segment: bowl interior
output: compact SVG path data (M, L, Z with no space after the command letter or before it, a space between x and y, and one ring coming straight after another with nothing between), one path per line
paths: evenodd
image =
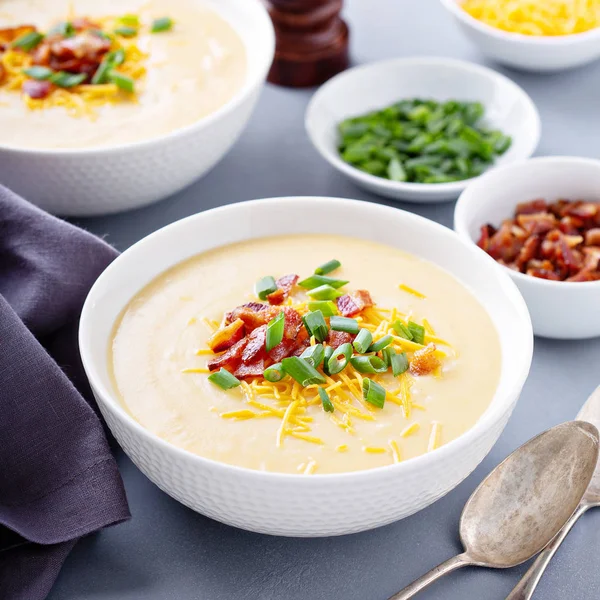
M500 382L492 403L476 427L486 421L489 427L510 409L528 373L532 350L532 333L527 309L517 289L508 276L476 248L463 241L451 230L418 216L391 208L362 202L327 198L281 198L234 204L190 217L159 230L127 250L103 273L90 292L82 313L80 332L80 349L86 371L100 402L121 420L141 429L121 406L116 398L109 374L107 359L114 323L131 298L143 287L163 271L189 257L207 250L235 242L276 234L295 233L333 233L371 240L397 247L432 261L451 273L470 289L489 312L500 338L502 350L502 366ZM443 451L452 444L468 442L469 432L439 450ZM315 210L321 219L314 221Z
M532 154L538 143L540 131L539 116L533 103L524 91L508 79L488 69L458 61L443 59L398 59L357 67L337 76L319 90L314 97L307 112L306 125L310 136L317 147L334 165L345 170L358 171L339 158L337 148L338 141L337 124L344 119L385 107L405 98L418 97L443 101L453 99L481 102L486 108L485 121L486 126L500 129L513 138L512 147L496 161L500 165L526 158ZM363 174L392 186L423 185L393 182Z
M492 171L484 175L465 190L457 203L455 215L455 227L458 233L474 241L478 239L481 225L488 223L498 226L504 219L513 217L516 204L542 198L551 202L559 199L600 201L600 161L576 158L545 157L534 159Z

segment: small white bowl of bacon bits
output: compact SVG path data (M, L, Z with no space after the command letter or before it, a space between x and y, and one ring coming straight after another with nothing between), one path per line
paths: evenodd
M582 339L600 336L600 161L573 157L541 157L490 171L467 188L459 198L455 211L455 229L461 237L479 246L509 273L525 298L531 315L534 332L538 336L561 339Z

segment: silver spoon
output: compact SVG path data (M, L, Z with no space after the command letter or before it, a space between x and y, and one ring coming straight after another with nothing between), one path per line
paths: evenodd
M445 574L468 565L498 568L512 567L527 561L542 550L561 529L575 511L592 477L598 458L598 431L594 425L579 420L559 425L537 436L519 448L494 469L475 491L464 507L460 522L460 535L465 552L441 564L388 600L407 600Z
M580 517L591 508L600 507L600 461L596 467L593 477L577 509L564 526L560 532L552 541L539 555L517 585L505 600L530 600L548 564L573 526ZM590 396L578 414L577 419L591 423L600 429L600 385Z

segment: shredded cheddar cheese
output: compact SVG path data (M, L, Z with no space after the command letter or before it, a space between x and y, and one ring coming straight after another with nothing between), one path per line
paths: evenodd
M428 453L439 447L439 444L441 432L441 423L434 421L431 425L431 430L428 445Z
M396 441L392 439L388 443L391 449L394 462L395 463L397 463L401 461L401 457L400 452L398 445Z
M600 25L600 0L465 0L461 5L466 12L476 19L490 26L509 32L532 36L561 36L581 33L594 29Z
M420 427L419 423L413 423L407 427L400 433L401 437L407 437L412 434L417 432L420 428Z
M416 290L409 286L404 284L400 284L398 288L420 299L425 299L426 297L425 295Z

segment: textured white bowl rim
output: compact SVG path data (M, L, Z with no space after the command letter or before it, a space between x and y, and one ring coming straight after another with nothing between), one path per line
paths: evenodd
M256 11L262 12L269 50L266 54L269 58L257 71L257 77L252 79L248 76L242 88L226 103L215 111L190 124L176 129L168 133L139 141L105 146L82 148L28 148L0 143L0 151L8 151L16 153L47 155L96 155L120 151L136 150L152 145L187 135L191 131L204 127L221 118L221 116L232 112L245 101L248 96L252 93L259 82L264 81L270 68L275 49L275 33L272 23L265 6L261 0L244 0L247 4L253 6Z
M508 41L527 46L563 46L586 41L591 39L600 37L600 26L585 32L556 36L532 36L514 32L510 32L499 29L485 23L473 17L460 6L462 0L439 0L442 4L460 20L483 33L504 41Z
M305 128L312 143L321 155L334 167L352 178L359 179L371 185L389 190L428 194L433 193L440 196L444 195L456 197L466 186L475 181L481 176L455 182L434 184L407 182L397 182L366 173L348 164L326 145L316 140L309 125L311 118L311 114L318 99L327 92L328 88L340 80L351 77L358 73L375 67L388 66L392 68L396 66L415 65L425 68L431 66L461 69L474 76L481 76L499 81L511 88L519 95L535 117L535 132L530 141L529 147L523 159L527 158L534 153L539 143L541 135L541 121L538 110L530 96L522 88L509 78L492 69L462 60L440 57L411 57L409 58L397 58L373 62L358 66L347 70L334 77L322 86L313 96L306 110L305 117Z
M506 403L495 401L495 395L489 407L472 428L454 440L429 453L395 464L365 470L328 474L316 474L306 477L296 474L261 471L224 463L195 454L171 444L143 427L127 413L116 398L114 391L104 386L98 368L92 359L86 340L92 340L91 330L93 326L93 307L99 282L112 276L112 271L119 268L119 256L100 276L90 291L82 310L78 340L83 364L93 389L101 396L103 402L110 405L114 413L148 443L157 446L163 451L175 454L184 459L217 468L229 473L255 477L260 480L301 481L308 486L321 484L325 480L355 478L357 485L387 470L403 470L410 472L425 470L441 456L468 447L477 437L478 430L488 430L501 419L506 410ZM255 200L223 206L190 216L159 229L135 244L132 248L143 248L149 240L167 235L176 237L177 228L186 227L190 221L202 221L204 214L219 212L231 213L231 218L235 218L236 207L242 205L251 206L275 206L283 202L312 202L316 201L338 203L341 211L350 204L358 204L371 207L373 211L379 211L382 217L395 214L400 209L351 199L324 197L299 197L295 196ZM514 373L514 385L505 394L506 398L517 398L529 372L533 353L533 331L527 306L517 287L507 274L498 270L497 276L503 279L503 287L509 290L524 325L523 338L527 344L523 349L524 359L519 373ZM440 224L407 211L400 211L408 221L424 221L433 229L446 236L457 234ZM470 252L479 254L481 250L457 237ZM492 258L489 265L494 268Z
M550 156L546 157L537 157L511 164L498 167L483 174L477 182L477 185L485 185L489 176L495 177L504 174L510 179L510 171L517 168L521 169L530 164L567 165L585 164L600 169L600 160L587 158L564 156ZM554 281L530 276L499 265L516 280L551 290L560 289L581 290L583 285L585 289L596 288L600 291L600 281L580 282ZM470 242L477 247L476 241L472 238L467 229L466 220L470 205L472 203L471 196L475 191L469 186L461 195L456 203L454 217L454 226L457 233L464 239ZM521 200L516 199L515 205L521 201L526 203L526 199ZM505 217L510 218L511 214Z

